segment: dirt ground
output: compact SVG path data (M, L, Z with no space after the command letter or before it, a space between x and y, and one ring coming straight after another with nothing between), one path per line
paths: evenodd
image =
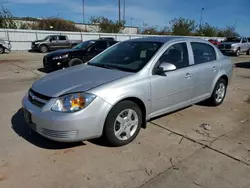
M200 105L196 105L154 120L148 123L148 129L142 129L136 140L127 146L116 148L107 147L103 141L98 139L72 144L58 143L46 139L29 129L24 122L20 113L21 99L34 81L45 74L42 68L42 58L44 54L24 52L11 52L13 53L0 55L0 114L0 188L106 188L135 188L139 187L148 188L197 188L201 187L208 188L250 188L250 182L250 63L250 56L231 57L235 65L234 70L234 76L228 90L227 96L224 103L220 106L215 108Z

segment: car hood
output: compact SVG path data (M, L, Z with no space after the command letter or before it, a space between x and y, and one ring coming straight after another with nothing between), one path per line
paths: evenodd
M38 80L33 83L32 88L35 91L41 94L51 97L56 97L60 96L64 94L76 92L84 92L91 89L104 84L132 75L134 73L108 69L86 65L80 65L57 71L49 74Z
M75 49L61 49L63 50L58 50L51 52L47 54L47 57L52 57L57 56L68 53L75 51L77 50Z
M32 41L35 42L45 42L47 40L35 40L37 41Z

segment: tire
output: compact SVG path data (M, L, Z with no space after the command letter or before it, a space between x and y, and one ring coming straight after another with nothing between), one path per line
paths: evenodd
M236 53L235 54L236 57L240 56L240 49L237 49Z
M133 141L139 133L141 128L142 122L142 113L138 105L131 101L122 101L117 104L113 107L109 113L105 122L103 133L104 138L106 139L111 146L115 146L116 147L126 145ZM127 117L130 116L130 118ZM128 114L133 114L131 115Z
M40 51L40 52L45 53L49 52L48 51L48 47L46 45L42 45L39 47Z
M227 89L227 85L226 81L222 78L220 78L217 82L214 88L213 92L211 96L207 101L210 106L218 106L222 104L225 98ZM224 88L224 93L221 89L221 93L218 92L218 90L223 86ZM221 94L221 97L220 97L217 95ZM221 99L219 100L218 101L218 96Z
M0 54L2 54L6 51L5 50L1 45L0 47Z
M250 49L248 49L246 53L246 55L250 55Z
M69 68L70 67L82 64L84 63L81 59L77 58L74 58L70 60L68 64Z

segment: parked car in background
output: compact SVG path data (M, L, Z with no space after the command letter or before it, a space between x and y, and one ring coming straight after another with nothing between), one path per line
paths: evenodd
M218 47L222 53L230 53L235 55L238 56L241 54L239 53L247 53L245 54L250 55L250 41L245 37L229 37L222 41L221 43Z
M77 45L71 49L58 50L50 53L44 56L43 61L43 66L50 71L73 66L80 64L84 64L83 63L88 61L109 47L118 42L113 39L114 38L101 38L97 40L89 40L81 43Z
M83 41L79 40L69 40L67 36L63 35L50 35L45 38L41 40L33 41L31 44L31 49L35 51L39 51L43 53L47 53L45 52L61 49L66 49L71 48L77 45Z
M6 50L10 52L11 50L11 46L12 48L10 41L4 39L0 39L0 54L3 54Z
M220 42L216 39L209 39L208 41L216 46L217 46L222 42Z
M158 116L183 108L202 101L206 100L212 105L217 106L223 103L226 93L228 84L232 75L232 63L230 59L222 54L217 47L204 40L187 37L151 37L147 38L140 38L120 42L114 45L95 57L85 64L57 71L47 75L34 82L30 89L22 100L23 112L26 121L30 127L43 136L53 140L64 142L73 142L100 137L102 134L109 142L112 146L119 146L127 144L134 140L142 127L146 128L146 121Z

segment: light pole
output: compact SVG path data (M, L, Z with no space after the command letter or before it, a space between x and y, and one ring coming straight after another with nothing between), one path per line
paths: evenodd
M201 29L202 24L203 12L205 9L203 7L201 10L200 20L200 24L199 28Z
M121 10L119 9L121 9L120 5L121 7L121 3L120 0L118 0L118 11L119 19L119 23L121 20Z
M236 26L237 22L235 19L234 26L234 30L236 30Z
M126 0L124 0L123 3L123 20L125 23L125 9L126 7L125 8L126 4L125 6L126 1L125 3Z
M130 21L130 26L132 26L132 24L133 18L131 16Z
M83 25L85 22L85 8L84 10L85 6L84 8L85 4L85 0L82 0L82 4L83 14Z

